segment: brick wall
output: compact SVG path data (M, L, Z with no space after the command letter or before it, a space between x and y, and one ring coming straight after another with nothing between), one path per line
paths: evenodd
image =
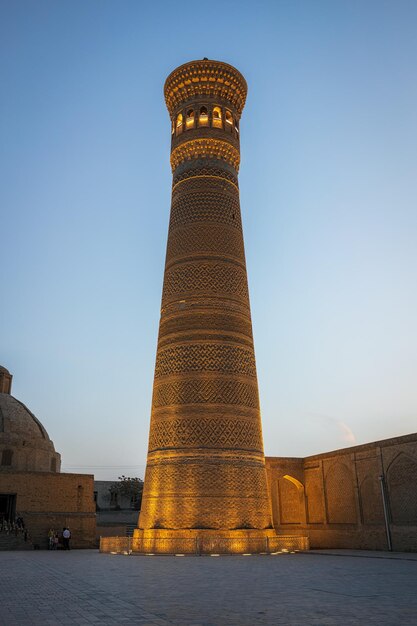
M96 520L93 493L94 478L92 475L38 472L22 472L0 471L0 494L16 494L16 512L23 517L33 543L43 548L47 547L48 530L52 528L57 531L61 531L66 526L70 528L72 534L71 545L75 548L94 547Z
M413 434L304 458L290 458L266 457L266 465L274 525L279 533L301 532L309 534L311 548L336 548L387 549L387 541L380 476L383 477L393 550L402 551L417 551L417 434Z

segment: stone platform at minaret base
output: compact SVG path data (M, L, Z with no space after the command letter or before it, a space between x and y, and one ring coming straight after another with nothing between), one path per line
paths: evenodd
M173 530L157 529L147 530L135 529L133 538L123 537L102 537L100 541L100 552L131 552L141 554L245 554L251 554L270 553L282 551L307 550L309 546L307 537L300 535L277 535L274 529L259 530L253 529L220 530L210 529L189 529Z

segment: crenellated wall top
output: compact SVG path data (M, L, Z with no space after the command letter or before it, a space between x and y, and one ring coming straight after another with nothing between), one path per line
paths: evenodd
M205 95L219 97L232 103L240 115L244 107L247 93L247 84L241 73L235 68L229 64L212 60L204 59L189 62L178 67L167 78L164 87L166 105L171 116L175 108L182 102L199 95Z

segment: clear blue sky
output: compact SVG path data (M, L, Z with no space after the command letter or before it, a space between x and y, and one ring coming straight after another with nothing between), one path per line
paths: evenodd
M63 469L94 472L98 478L111 479L123 474L143 476L145 461L170 199L170 123L161 92L165 78L178 64L205 56L234 64L248 80L249 93L241 124L241 197L266 455L301 456L416 431L417 421L417 121L417 3L413 0L232 1L192 3L91 0L2 0L0 7L0 149L1 275L0 362L15 374L13 394L27 404L43 422L63 459Z

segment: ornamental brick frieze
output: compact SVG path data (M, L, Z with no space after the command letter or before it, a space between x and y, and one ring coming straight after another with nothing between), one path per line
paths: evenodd
M248 451L243 455L237 449L218 450L213 447L208 460L207 450L199 449L192 450L172 449L163 452L161 455L157 452L149 452L148 456L149 466L157 465L162 460L164 464L190 465L197 464L202 464L204 465L208 463L212 466L222 466L226 463L244 468L251 466L256 467L260 466L264 467L264 458L262 454L256 452Z
M240 232L232 226L212 224L210 228L203 222L199 222L177 227L170 232L167 249L167 260L172 261L192 255L203 256L209 254L230 257L241 261L244 257L243 241Z
M215 331L194 331L178 332L178 331L168 335L160 335L158 339L158 350L162 349L167 346L188 345L199 343L205 343L209 342L213 343L224 344L228 343L235 346L240 346L243 348L247 348L253 351L253 342L252 337L244 336L236 332L224 333L221 334Z
M218 314L222 316L228 313L250 318L249 302L239 302L220 295L207 297L203 295L193 295L188 296L186 300L175 300L164 305L161 309L161 319L160 324L163 324L164 320L173 315L178 314L181 316L185 314L194 314L199 315L205 311L208 315Z
M194 496L203 490L209 497L218 497L222 495L225 485L234 493L241 489L247 498L256 497L265 490L265 469L264 465L254 466L241 466L225 462L219 466L206 463L184 464L182 468L181 483L175 480L178 469L176 464L167 463L163 465L159 464L155 465L149 464L147 492L148 497L157 495L166 496L173 496L181 494L183 496Z
M212 448L211 447L230 449L230 447L245 450L258 451L262 453L262 438L257 427L253 427L259 419L258 411L254 411L252 419L235 418L231 416L223 417L207 417L201 413L194 417L171 417L165 418L164 414L154 416L149 442L149 452L175 447L189 448L200 447Z
M209 190L204 188L192 190L188 185L181 189L182 193L175 196L172 204L170 220L170 231L177 226L185 226L193 222L206 222L224 224L232 227L241 231L241 223L239 199L234 193L225 193L225 190L220 188Z
M223 312L217 310L209 312L204 310L196 311L191 311L184 309L179 316L177 310L170 315L166 312L161 319L160 325L159 342L165 337L173 338L174 335L179 334L183 337L192 333L207 337L206 333L214 333L218 336L225 338L229 336L242 336L252 342L252 330L250 318L247 315L230 312L227 309Z
M231 165L237 171L239 170L240 158L240 154L238 149L230 143L224 139L208 138L196 138L186 141L174 149L171 154L171 166L173 173L179 165L185 161L190 161L201 158L216 159L225 161Z
M206 253L199 254L195 253L194 254L190 254L185 257L173 258L167 258L165 267L165 271L176 267L180 267L198 261L202 263L206 262L211 263L217 263L229 266L236 266L241 267L246 275L246 268L244 262L240 259L230 255L218 255Z
M179 67L170 74L165 82L164 91L166 104L171 116L177 106L191 99L198 98L203 94L213 97L218 96L233 105L240 114L244 107L247 91L247 85L245 80L237 69L225 63L209 60L203 60L185 64Z
M142 500L141 523L147 529L207 529L220 530L224 529L223 519L225 514L225 508L224 498L197 495L181 497L181 508L178 507L178 496L167 497L147 496L145 486ZM241 529L265 529L270 528L269 500L267 496L258 495L251 498L245 498L245 506L242 512L242 496L232 496L227 496L227 514L230 531ZM229 537L233 537L233 532L229 532Z
M220 423L223 418L223 412L219 414L219 405L206 405L202 406L198 405L190 405L185 408L181 407L179 410L176 406L155 407L152 412L152 422L157 422L166 421L167 424L170 420L186 418L188 420L206 419L210 421L214 420ZM257 425L259 418L259 409L245 406L228 406L223 405L224 414L228 421L233 420L250 422ZM257 457L259 460L259 453Z
M255 382L244 382L238 378L216 378L194 379L181 377L174 381L164 382L155 381L152 406L156 408L164 406L176 406L194 404L238 405L244 407L259 408L258 388Z
M218 162L210 166L206 160L201 167L195 167L195 164L191 163L184 164L184 168L178 168L175 173L173 179L173 193L182 191L183 187L181 187L181 190L176 188L185 181L191 182L190 179L195 179L193 183L200 182L210 186L214 183L220 184L226 181L230 183L236 188L238 189L238 179L232 167L230 171L224 167L218 167ZM220 188L223 190L226 189L226 185L222 184ZM207 179L204 181L198 179L200 179Z
M217 343L207 343L203 344L186 344L159 349L155 369L155 379L169 375L194 371L201 372L215 372L240 374L251 377L256 377L255 360L253 350L240 346Z
M185 297L189 294L222 294L234 299L246 301L248 297L248 291L246 273L242 267L230 263L212 262L207 260L202 262L198 261L186 263L166 270L164 283L162 300L163 306L170 301Z

